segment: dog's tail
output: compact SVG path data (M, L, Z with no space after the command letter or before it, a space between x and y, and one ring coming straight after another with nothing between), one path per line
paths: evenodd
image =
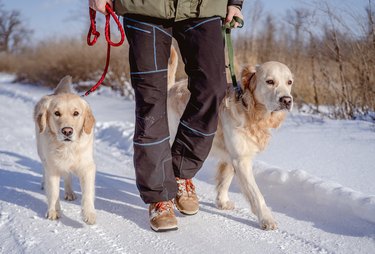
M171 49L169 61L168 66L168 89L173 86L175 82L177 69L178 63L178 55L176 50L173 45L171 48Z
M72 77L70 76L66 76L64 77L63 77L57 86L54 91L54 94L69 93L73 93L72 87L71 89Z

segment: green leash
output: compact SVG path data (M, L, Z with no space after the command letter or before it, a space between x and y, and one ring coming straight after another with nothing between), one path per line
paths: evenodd
M243 92L241 88L238 84L235 73L234 62L234 54L232 41L231 36L231 29L233 29L236 22L240 24L237 28L242 28L244 24L244 21L240 18L236 16L234 16L231 22L224 24L222 28L223 36L225 40L226 47L227 47L229 63L228 68L229 68L232 81L232 84L236 93L236 97L238 101L242 96Z

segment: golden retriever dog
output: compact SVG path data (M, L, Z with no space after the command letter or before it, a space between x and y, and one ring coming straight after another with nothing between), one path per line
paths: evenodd
M287 66L278 62L267 62L255 68L245 67L241 74L242 97L238 99L233 89L228 88L228 92L221 105L219 112L219 123L210 154L215 155L220 159L217 169L217 191L216 204L219 209L234 209L234 203L229 199L228 190L234 175L238 177L242 193L250 204L252 212L257 216L261 228L265 230L272 230L277 228L277 224L270 211L256 183L252 169L252 162L255 155L265 149L271 136L270 129L279 127L285 118L286 112L292 110L293 102L291 91L293 80L293 75ZM169 67L169 77L168 114L171 137L175 136L180 118L190 97L186 81L175 83L175 74L177 63L177 53L172 49Z
M82 213L83 221L89 224L94 224L96 220L96 214L94 206L95 186L95 173L96 169L93 158L93 144L94 138L93 129L95 121L94 117L88 103L72 92L71 87L71 76L66 76L60 81L53 94L44 96L36 105L34 111L35 128L36 132L37 150L43 165L44 171L43 176L45 183L45 189L47 198L48 208L46 215L47 219L56 220L61 216L61 209L59 200L60 178L64 178L65 199L70 201L76 199L76 196L72 189L72 183L71 174L73 173L79 177L82 193Z

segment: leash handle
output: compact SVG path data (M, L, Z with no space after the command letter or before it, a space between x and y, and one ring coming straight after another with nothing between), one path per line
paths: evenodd
M239 23L239 26L236 28L242 28L244 25L244 20L237 16L234 16L232 20L229 22L223 25L223 28L227 29L231 29L235 28L235 23Z
M124 30L119 20L114 12L108 3L107 2L106 7L107 15L106 13L105 33L106 41L112 46L117 47L123 44L125 37L125 35ZM87 37L87 43L89 46L93 46L96 42L100 35L100 34L96 29L96 12L93 8L89 8L90 22L90 26L89 31ZM117 25L121 35L121 37L120 41L116 43L110 40L110 17L112 17ZM92 35L93 36L95 37L91 40Z
M123 28L119 20L114 12L107 2L106 7L107 14L106 15L105 31L105 35L107 43L107 55L105 67L101 77L99 81L85 93L82 97L87 96L94 91L101 85L104 80L108 70L110 57L110 47L112 46L117 47L123 44L125 37L125 33ZM96 29L96 12L93 8L89 8L90 22L90 26L89 31L87 37L87 44L92 47L97 41L100 35L100 34ZM117 25L121 35L121 38L119 42L115 42L111 41L110 33L110 19L111 15ZM90 39L94 36L92 40Z
M236 16L235 15L231 21L225 24L224 24L222 29L223 33L223 37L224 37L228 53L228 57L229 63L228 67L229 67L233 87L236 92L236 97L238 101L242 96L243 92L241 88L238 84L235 73L234 60L234 53L232 41L231 36L231 29L235 28L235 24L236 22L240 24L237 28L242 28L244 24L244 21L240 18Z
M106 16L106 20L105 31L106 41L112 46L117 47L122 45L124 41L125 37L125 33L123 28L117 16L111 8L109 4L107 2L106 7L106 9L108 13ZM120 32L121 37L119 42L115 43L116 42L111 41L110 36L110 17L112 17L117 25Z

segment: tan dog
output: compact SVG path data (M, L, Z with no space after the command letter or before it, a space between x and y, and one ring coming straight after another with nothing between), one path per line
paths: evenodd
M243 94L242 98L237 101L235 92L230 88L220 107L218 128L211 151L212 155L217 156L220 160L217 170L217 183L216 187L217 193L216 204L219 209L234 209L234 203L230 201L228 194L229 187L235 173L238 177L242 192L251 205L252 211L258 218L261 229L272 230L277 228L277 224L272 215L256 183L252 170L252 163L254 156L265 148L271 136L270 129L279 127L285 118L286 112L292 110L293 102L291 94L291 89L293 82L293 75L287 66L278 62L267 62L254 69L248 67L244 68L241 74ZM168 83L169 81L168 114L171 137L175 136L180 118L190 97L190 93L187 88L187 82L183 81L174 85L175 73L177 65L177 55L172 48L170 61Z
M88 224L94 224L96 220L96 215L94 206L95 186L95 173L96 169L93 158L93 142L94 138L93 129L95 121L88 103L75 94L71 92L71 77L67 76L62 79L55 90L54 94L45 96L36 104L34 111L34 116L36 133L37 149L44 168L44 176L46 193L48 205L48 210L46 216L48 219L55 220L60 217L59 187L60 183L60 177L64 177L65 197L66 200L75 200L76 196L72 189L71 178L71 173L75 174L79 177L82 191L82 216L84 221Z

